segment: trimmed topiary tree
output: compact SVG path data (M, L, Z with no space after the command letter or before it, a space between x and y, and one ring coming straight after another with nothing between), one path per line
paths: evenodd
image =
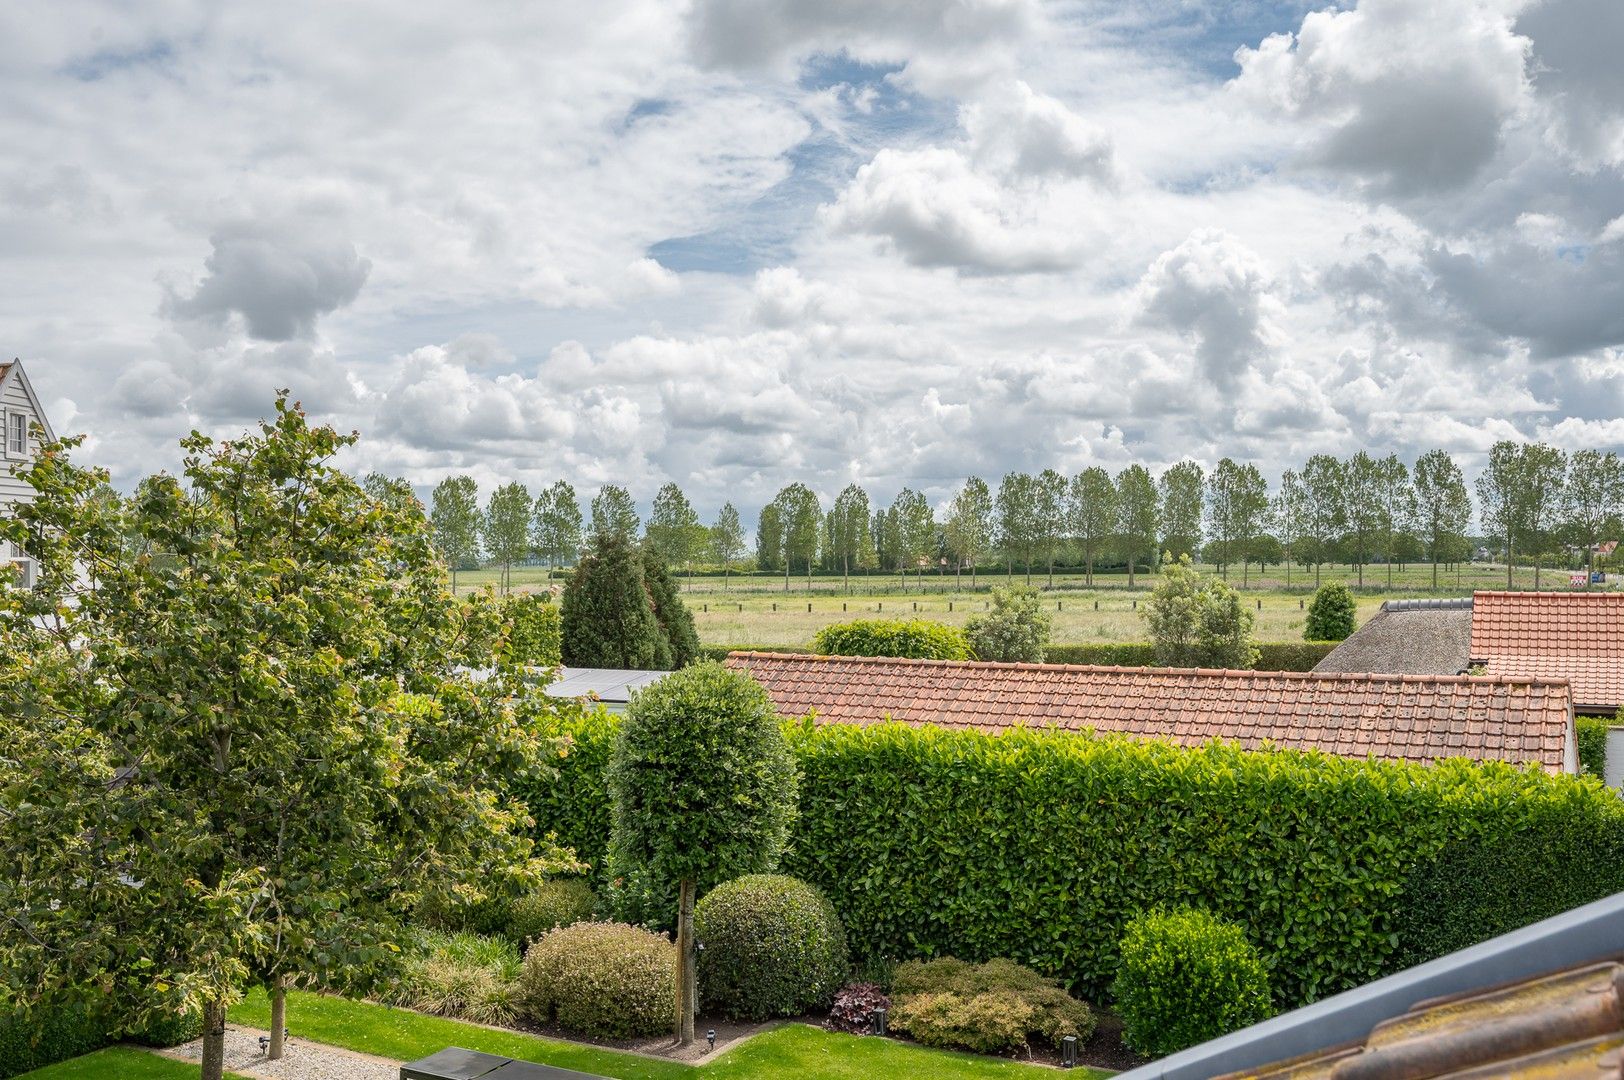
M678 962L675 1032L682 1045L692 1044L696 996L693 921L695 891L708 890L732 875L775 869L795 813L796 770L779 721L763 688L747 675L708 661L681 670L634 695L606 776L614 810L611 845L624 864L641 867L655 881L673 883L678 900Z
M1317 590L1309 605L1304 634L1304 641L1341 641L1353 634L1356 624L1356 602L1351 591L1346 585L1340 582L1331 582L1323 585Z
M905 620L860 619L824 627L815 636L812 650L822 655L954 660L974 659L975 655L963 631L943 623L922 619Z
M1158 1058L1256 1023L1271 1014L1267 969L1240 927L1195 908L1143 915L1129 924L1121 943L1121 965L1112 992L1124 1026L1124 1042L1139 1053Z
M991 611L968 620L966 634L976 657L988 661L1043 663L1050 634L1050 616L1041 610L1039 594L1035 589L1017 585L993 589Z
M797 1015L829 1006L848 974L849 962L843 926L822 891L798 879L783 875L747 875L716 887L696 905L695 933L704 946L698 972L704 1001L730 1018L751 1021Z

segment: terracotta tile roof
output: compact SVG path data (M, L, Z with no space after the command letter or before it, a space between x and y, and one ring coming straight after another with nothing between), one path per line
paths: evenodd
M1598 592L1477 592L1474 596L1470 653L1473 664L1483 664L1487 673L1514 676L1567 677L1571 683L1576 708L1612 711L1624 705L1624 593Z
M1489 990L1417 1003L1407 1013L1379 1023L1362 1044L1313 1054L1253 1071L1228 1074L1218 1080L1390 1080L1447 1077L1457 1080L1496 1078L1582 1078L1618 1080L1624 1073L1624 964L1605 962Z
M1450 756L1538 764L1550 772L1567 771L1571 710L1568 686L1560 680L1399 675L1364 675L954 662L734 652L726 664L749 672L766 688L780 714L795 717L814 712L821 721L866 724L887 719L993 732L1017 725L1121 733L1194 745L1221 738L1254 750L1268 743L1362 759L1368 756L1426 762Z

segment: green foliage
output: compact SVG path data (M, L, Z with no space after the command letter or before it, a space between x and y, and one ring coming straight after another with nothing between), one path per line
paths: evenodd
M613 484L603 486L590 504L590 527L594 541L599 537L611 536L628 545L634 544L640 523L633 498L625 488Z
M1021 586L993 588L991 611L975 616L967 622L965 631L976 656L986 661L1042 663L1050 634L1050 620L1048 614L1040 610L1040 599L1037 590Z
M822 888L844 921L856 961L926 955L1007 956L1093 995L1104 992L1115 974L1122 928L1138 913L1200 900L1216 914L1245 925L1271 971L1278 1006L1289 1007L1370 981L1430 949L1470 944L1624 888L1624 804L1594 782L1455 760L1430 766L1352 761L1299 752L1246 753L1227 746L1188 749L1118 738L1022 731L996 736L906 727L790 724L790 744L801 771L799 812L784 869ZM580 838L582 856L601 860L605 844L570 818L598 821L607 809L559 798L532 808L541 828ZM564 761L561 781L584 796L591 786Z
M662 669L670 666L670 643L656 617L645 582L643 557L638 549L617 531L595 531L587 550L565 587L561 605L562 659L568 666L631 669Z
M1239 669L1251 668L1258 659L1258 648L1252 639L1253 613L1245 607L1236 591L1221 580L1205 577L1193 569L1187 554L1176 561L1166 560L1143 613L1154 643L1157 661L1161 666Z
M590 885L580 877L543 880L511 903L505 932L509 938L522 947L553 930L592 918L596 911L597 898Z
M1067 1034L1086 1042L1097 1024L1089 1006L1066 993L1055 981L1003 958L976 965L946 957L928 962L907 962L896 970L893 986L892 1026L924 1044L987 1053L1008 1053L1027 1048L1035 1035L1057 1048Z
M1113 989L1114 1002L1124 1024L1124 1042L1147 1056L1161 1057L1258 1022L1270 1014L1269 980L1264 964L1241 928L1201 910L1185 908L1148 914L1130 922L1121 944L1121 965Z
M556 1020L566 1030L599 1037L626 1038L655 1034L669 1025L675 985L676 949L663 935L620 923L580 922L547 935L527 951L521 982L525 1012L538 1021Z
M1356 621L1356 602L1350 589L1340 581L1323 584L1315 593L1309 605L1304 633L1305 641L1325 641L1338 642L1347 638L1354 632Z
M903 620L861 619L823 627L814 637L813 650L822 655L913 658L917 659L962 660L974 659L974 655L963 631L943 623L924 619Z
M159 1048L168 1048L180 1045L200 1037L203 1029L203 1019L200 1013L172 1013L156 1015L140 1030L132 1033L128 1036L130 1040L145 1046Z
M754 1021L801 1014L828 1007L848 974L849 962L843 927L826 898L816 888L784 875L747 875L718 886L701 899L695 910L695 931L705 946L698 966L702 1000L730 1018Z
M41 1001L28 1010L0 1010L0 1078L10 1077L88 1053L109 1042L106 1016L102 1010L88 1001Z
M1611 721L1600 717L1580 716L1575 718L1577 755L1584 774L1601 778L1605 777L1607 741L1607 733L1612 723L1619 722L1624 715L1622 710L1620 716Z
M574 851L588 864L590 881L601 893L609 880L606 854L611 831L611 801L607 786L607 771L621 722L601 707L573 712L549 714L538 721L538 734L559 746L552 775L514 780L509 786L517 798L524 803L537 824L531 834L539 840L554 834L559 845Z
M549 593L516 593L503 598L499 608L507 631L507 649L503 660L517 665L555 668L562 664L561 616L559 606L553 603Z
M479 544L481 521L476 482L470 475L446 477L434 489L432 495L431 526L435 548L451 570L454 582L458 569L475 567L480 553Z
M1046 651L1046 662L1058 663L1132 667L1152 666L1157 663L1154 644L1149 642L1122 642L1049 645ZM1335 642L1306 641L1302 642L1257 642L1258 657L1254 668L1264 671L1309 671L1336 646Z
M795 767L766 691L747 675L707 661L676 672L635 695L610 762L608 785L613 805L613 845L632 864L667 882L694 881L701 894L732 875L774 869L794 816Z
M676 584L660 551L651 545L645 544L642 550L644 581L653 609L653 614L664 639L666 651L661 653L659 667L665 669L685 667L697 660L699 649L698 635L692 616L680 598Z
M420 931L408 946L398 981L385 995L387 1002L435 1015L454 1017L480 1023L505 1024L517 1014L521 964L518 950L507 939L463 932Z
M404 912L428 895L460 892L470 899L540 873L536 845L514 832L524 815L508 801L502 779L545 771L534 716L558 708L540 696L518 703L504 675L476 681L462 666L481 666L464 633L476 619L448 592L422 512L398 499L374 499L332 463L355 439L315 426L283 398L272 418L227 443L195 433L183 440L183 475L151 477L128 499L109 491L105 473L74 467L67 442L49 447L21 473L35 497L0 529L41 563L40 589L0 594L0 746L0 911L0 997L26 1002L70 990L105 993L119 1030L139 1030L153 1017L221 1008L242 985L289 978L364 989L389 971Z
M482 523L482 536L486 550L492 559L502 567L501 586L504 594L510 586L510 573L512 564L523 560L530 550L532 505L531 497L523 484L513 482L497 488L490 496Z

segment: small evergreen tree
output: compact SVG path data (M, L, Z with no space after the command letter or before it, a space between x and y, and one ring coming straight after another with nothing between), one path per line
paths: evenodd
M708 661L677 672L634 696L629 714L619 734L606 778L613 805L611 845L619 861L642 868L653 881L673 884L678 897L678 962L675 1031L682 1045L692 1044L696 992L693 917L695 894L741 874L772 871L784 847L795 811L796 769L781 726L766 692L749 676Z
M685 667L695 661L699 654L699 640L692 615L681 600L669 567L658 548L645 542L642 551L644 579L647 593L653 605L653 614L664 638L663 667L670 669Z
M978 659L988 661L1042 663L1050 634L1050 618L1040 607L1039 593L1035 589L1018 585L994 589L992 595L992 609L984 615L973 617L966 625L965 632Z
M1356 601L1346 585L1340 582L1330 582L1318 589L1309 605L1304 635L1306 641L1341 641L1352 634L1356 624Z
M619 532L601 531L593 535L586 555L581 559L564 590L561 606L562 659L568 666L637 669L659 669L662 652L668 667L671 647L656 617L647 591L642 554Z

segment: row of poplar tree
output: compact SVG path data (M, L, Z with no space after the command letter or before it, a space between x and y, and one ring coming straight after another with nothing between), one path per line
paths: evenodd
M1255 465L1224 458L1210 471L1187 459L1155 475L1138 463L1113 474L1097 466L1068 477L1055 469L1004 474L995 489L971 476L939 513L920 491L905 487L886 505L877 505L861 485L849 484L828 505L806 483L789 483L761 510L755 531L754 564L760 572L791 573L970 569L995 563L1030 575L1068 565L1080 568L1091 584L1096 567L1126 567L1130 585L1139 569L1156 565L1162 553L1197 556L1246 577L1251 564L1319 567L1336 561L1355 568L1362 585L1366 565L1431 562L1434 568L1469 558L1474 506L1463 471L1446 451L1434 449L1408 465L1395 454L1314 455L1298 469L1287 469L1273 488ZM532 557L565 566L576 559L586 530L647 539L674 565L738 566L751 554L737 508L727 503L707 527L677 484L668 483L656 494L645 526L627 489L607 484L593 497L587 522L573 487L562 479L532 498L521 483L502 485L481 507L474 479L455 475L434 488L430 517L441 552L453 567L475 565L483 558L505 568ZM1477 522L1509 564L1533 562L1570 547L1586 550L1617 534L1624 511L1624 464L1615 452L1585 449L1570 454L1544 443L1497 442L1475 484Z

